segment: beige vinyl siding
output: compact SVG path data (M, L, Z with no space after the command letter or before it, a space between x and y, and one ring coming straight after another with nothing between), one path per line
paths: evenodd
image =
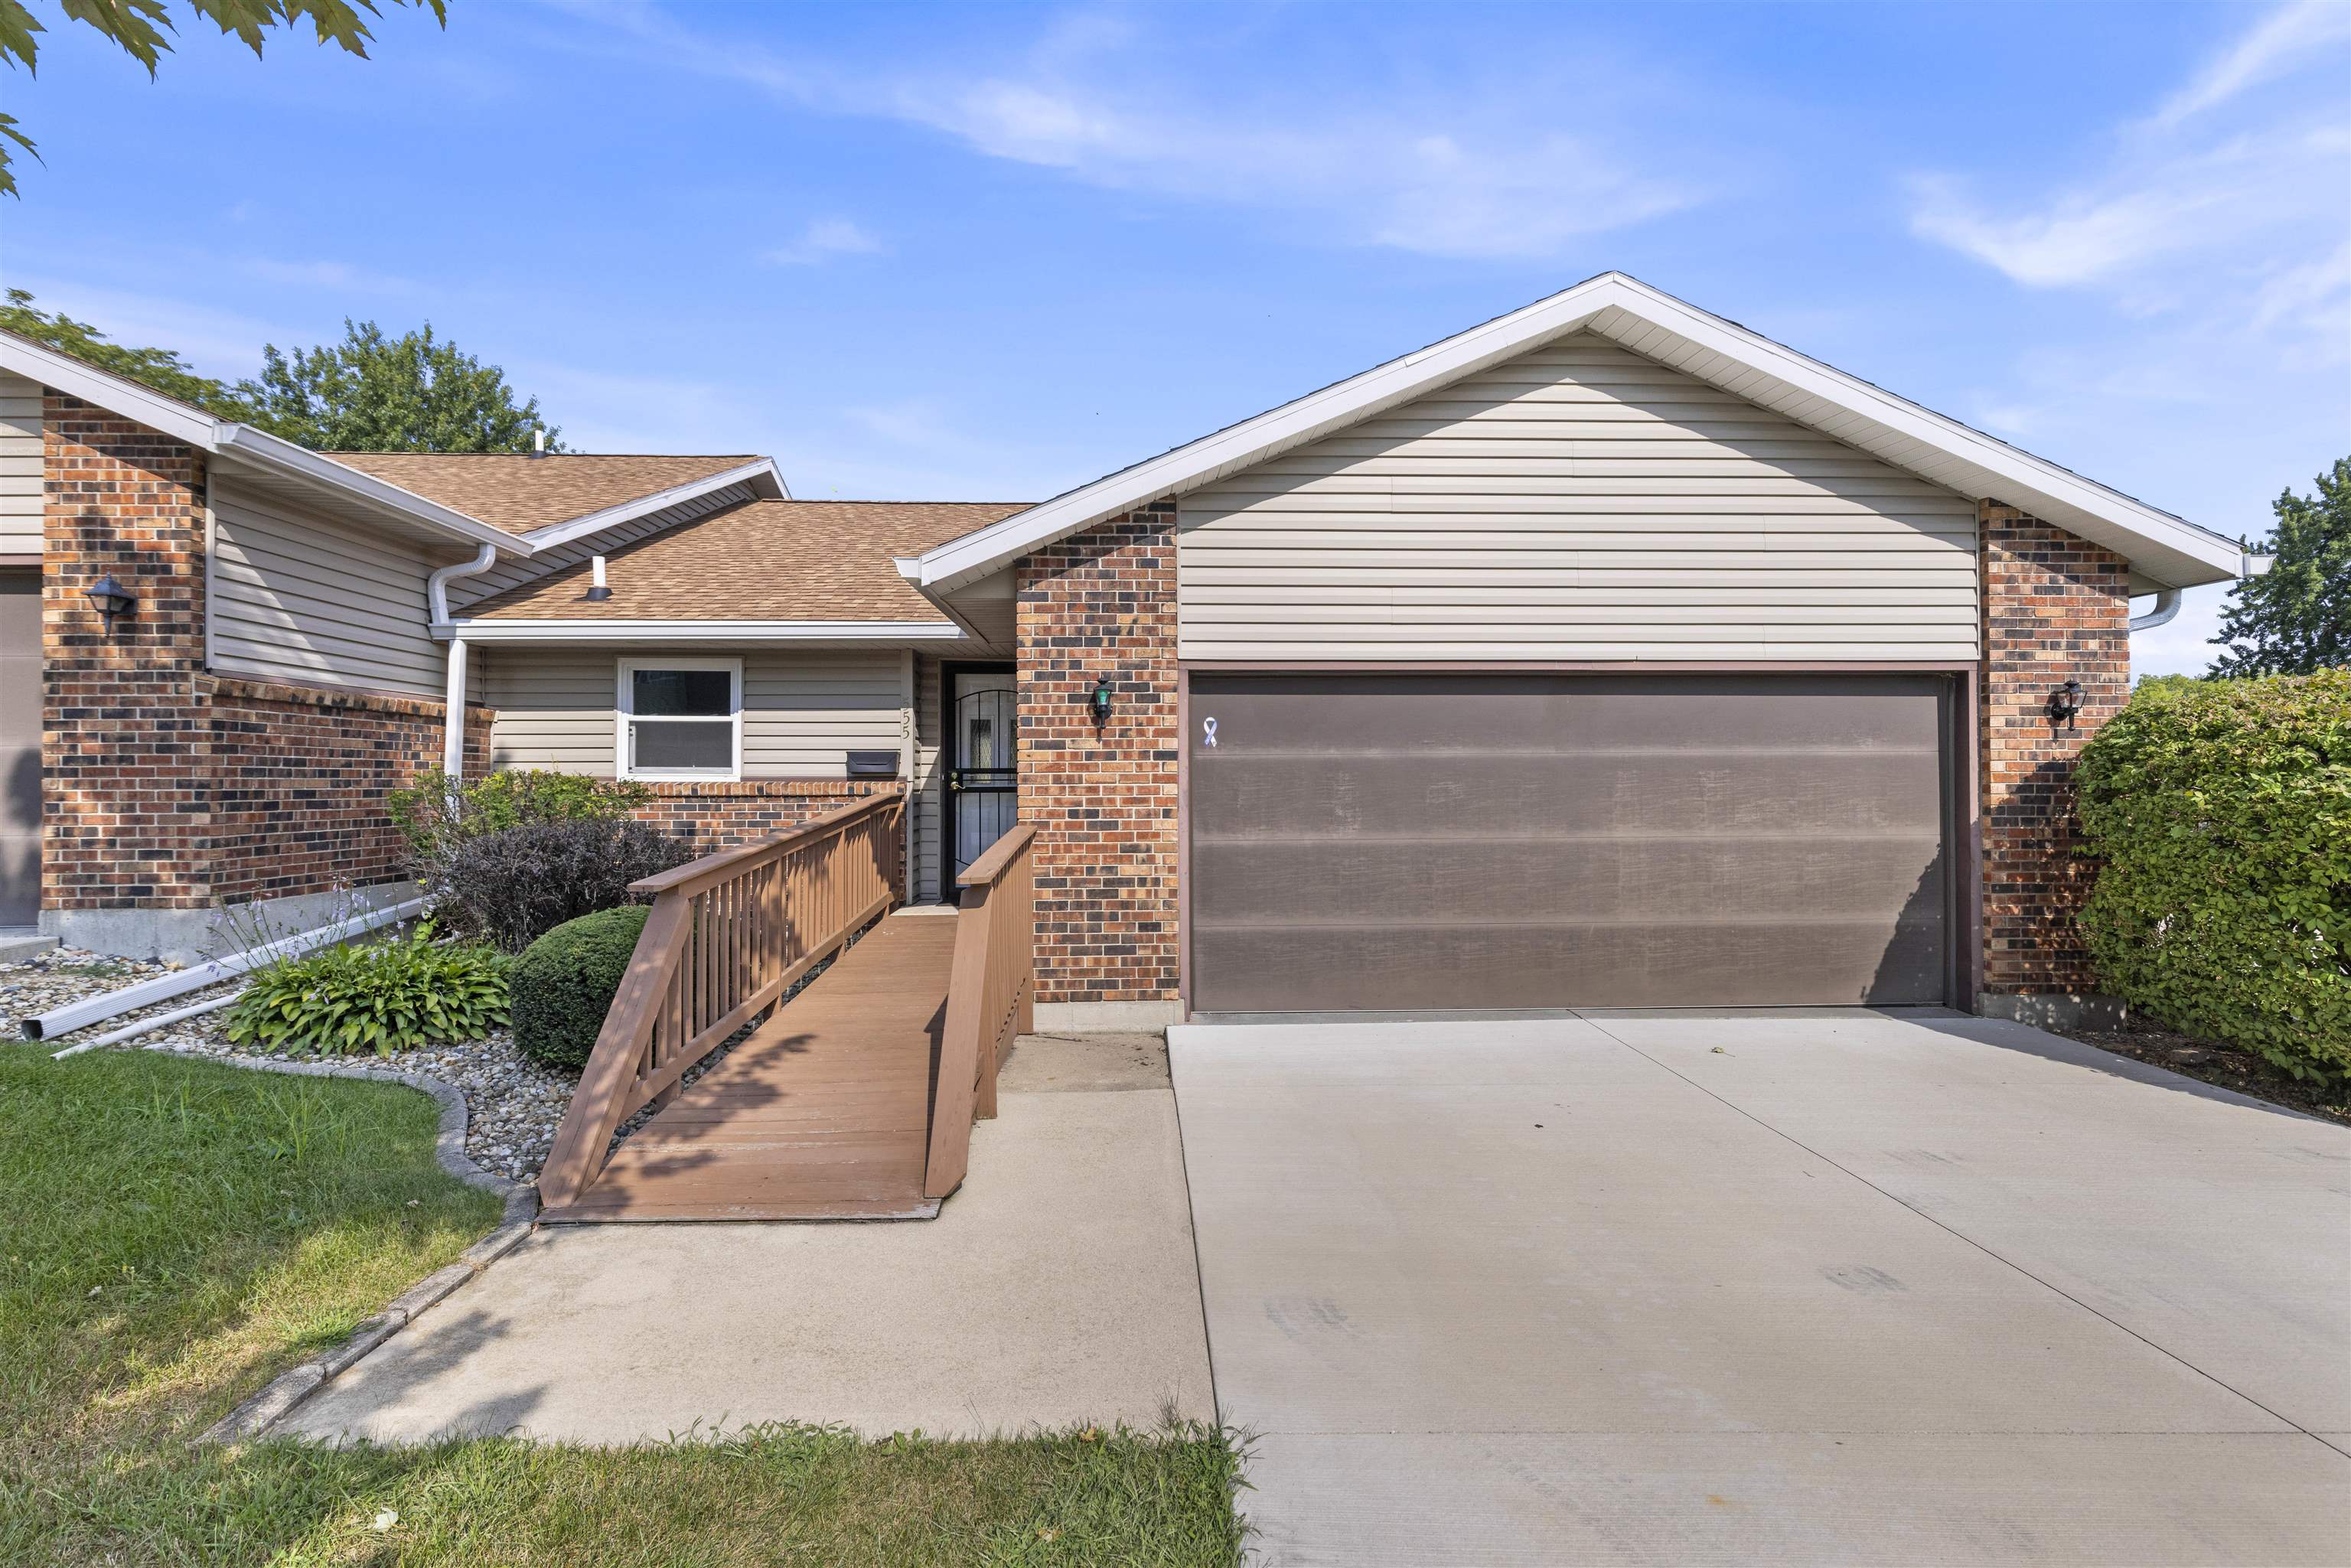
M43 390L37 382L0 372L0 554L37 556L43 552Z
M696 517L752 498L752 486L739 483L649 515L523 561L503 556L489 571L453 581L448 587L452 613L456 613L496 594L600 554L611 555L627 545Z
M744 702L743 772L744 778L844 778L849 749L900 750L903 738L903 652L792 652L754 649L742 651ZM475 645L475 656L484 659L486 697L497 711L492 737L492 765L503 768L542 768L611 777L614 768L618 651ZM659 650L632 649L625 656L641 662L659 659ZM733 651L695 648L693 656L737 656Z
M421 549L357 525L319 517L297 518L274 503L240 491L234 480L217 476L212 485L213 545L208 571L209 663L215 671L312 685L323 684L437 697L444 694L445 652L429 635L426 582L436 562Z
M1187 495L1181 501L1178 561L1181 656L1252 661L1974 660L1979 643L1974 503L1771 412L1589 334L1577 334Z

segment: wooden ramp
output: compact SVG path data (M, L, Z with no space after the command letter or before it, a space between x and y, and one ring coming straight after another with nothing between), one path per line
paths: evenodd
M577 1200L541 1215L543 1222L910 1218L934 1216L941 1200L924 1196L934 1068L945 1020L957 923L952 910L902 910L888 915L733 1051L623 1142Z
M1033 824L1017 823L958 877L958 910L903 910L904 797L895 793L841 807L799 826L630 884L652 903L629 963L539 1176L544 1222L929 1218L966 1177L972 1121L994 1116L996 1071L1013 1038L1029 1026L1035 992ZM683 1079L755 1022L755 1030L689 1086ZM615 1148L613 1134L648 1106L653 1114Z

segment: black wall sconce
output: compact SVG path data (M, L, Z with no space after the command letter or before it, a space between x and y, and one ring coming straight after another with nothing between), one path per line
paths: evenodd
M1089 709L1094 723L1098 728L1106 724L1111 715L1113 698L1113 690L1110 675L1099 676L1088 700Z
M103 628L110 635L116 619L131 612L136 602L135 597L108 572L84 591L101 618Z
M2084 689L2078 680L2069 678L2052 693L2045 706L2053 727L2061 720L2068 729L2075 729L2077 716L2084 702Z

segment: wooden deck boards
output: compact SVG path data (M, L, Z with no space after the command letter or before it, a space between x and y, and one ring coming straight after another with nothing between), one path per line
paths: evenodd
M541 1215L546 1222L928 1218L939 1204L923 1195L934 1056L943 1022L956 923L952 914L901 912L891 915L614 1152L605 1168L575 1203Z

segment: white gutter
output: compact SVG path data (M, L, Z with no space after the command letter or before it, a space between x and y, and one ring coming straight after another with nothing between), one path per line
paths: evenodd
M678 505L702 495L736 485L753 484L763 477L774 483L779 499L792 499L773 458L762 459L592 513L529 531L523 536L534 551L543 551Z
M241 988L228 996L211 999L143 1019L123 1028L68 1047L51 1054L51 1061L59 1060L111 1045L229 1007L240 998L248 988Z
M416 917L423 912L424 901L420 898L372 910L266 944L229 956L196 965L23 1019L20 1027L26 1040L50 1040L110 1018L217 984L274 962L390 924Z
M2127 630L2132 632L2148 630L2166 624L2176 617L2179 612L2183 591L2178 588L2165 588L2157 592L2153 607L2146 613L2131 617L2127 623Z
M451 638L446 658L443 773L453 783L463 776L467 672L467 642L462 635ZM499 546L485 543L471 562L439 568L428 579L428 602L430 618L436 624L448 622L447 586L453 580L487 571L497 560Z
M503 619L436 619L430 631L437 638L462 638L473 641L542 643L559 642L595 643L632 642L675 643L831 641L962 641L968 633L952 622L594 620L530 620Z

